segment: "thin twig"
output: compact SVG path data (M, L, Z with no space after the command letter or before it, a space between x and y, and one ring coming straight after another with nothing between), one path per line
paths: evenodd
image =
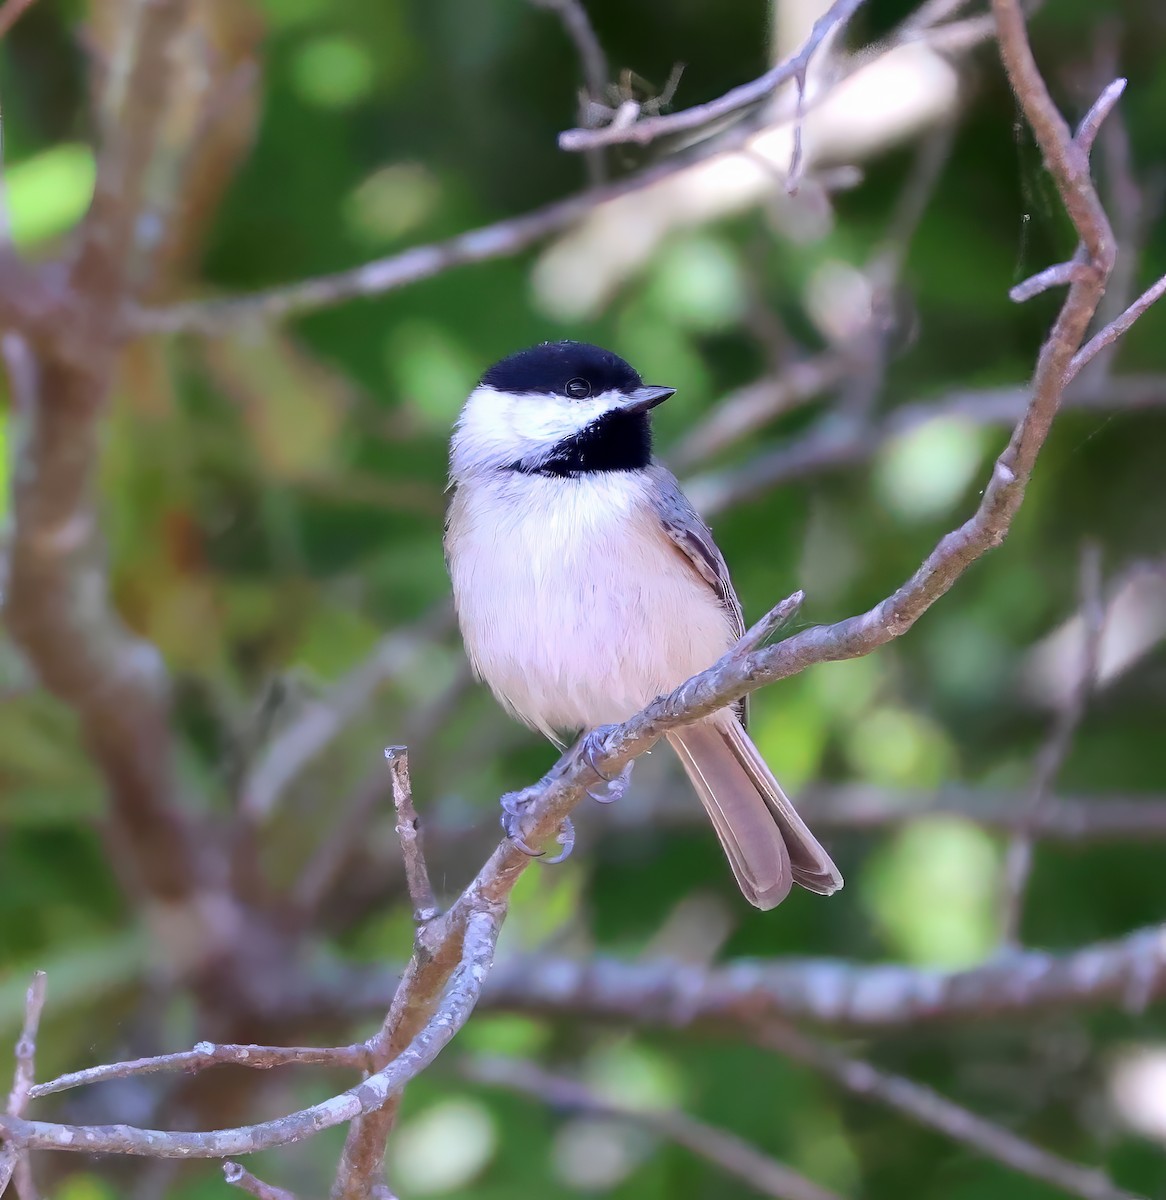
M36 971L27 990L23 1023L15 1049L15 1070L6 1110L8 1115L15 1118L23 1118L35 1079L36 1040L45 1003L47 978L44 972ZM18 1147L10 1143L0 1146L0 1197L4 1193L14 1173L18 1168L24 1156Z
M702 128L760 102L773 94L783 83L804 77L808 64L821 43L832 31L844 27L864 0L836 0L814 24L806 41L796 54L780 63L752 82L733 89L715 100L670 114L643 118L625 126L610 125L599 129L578 128L560 133L559 146L566 151L581 151L607 145L632 143L644 145L661 137Z
M1001 904L1001 938L1003 946L1014 946L1018 943L1024 896L1032 870L1034 838L1032 829L1049 803L1053 787L1072 746L1073 740L1084 717L1089 697L1096 683L1106 612L1102 589L1100 548L1095 543L1086 543L1081 552L1079 595L1085 621L1081 669L1075 686L1071 688L1055 717L1048 737L1037 758L1029 794L1022 810L1020 827L1010 839L1004 858Z
M1069 380L1075 377L1090 360L1115 342L1154 304L1166 294L1166 274L1152 285L1116 318L1096 334L1076 353L1067 369L1066 375Z
M582 69L587 91L594 100L601 100L608 86L609 72L606 55L583 4L578 0L530 0L534 6L557 14L565 30L576 48Z
M222 1164L223 1179L230 1185L236 1187L259 1200L297 1200L295 1193L262 1181L248 1171L239 1162L227 1161Z
M758 1029L757 1039L762 1044L829 1077L846 1090L896 1110L917 1123L937 1131L1022 1174L1041 1181L1083 1200L1142 1200L1137 1196L1115 1186L1103 1172L1066 1160L958 1104L929 1087L878 1068L867 1062L844 1056L826 1044L797 1032L791 1027L770 1022Z
M1136 277L1153 221L1161 209L1162 191L1161 180L1143 187L1135 177L1132 148L1127 125L1119 108L1115 108L1100 129L1100 147L1103 170L1103 193L1118 243L1117 263L1095 319L1100 327L1106 326L1124 310L1134 298ZM1117 20L1101 22L1094 39L1092 76L1095 88L1116 76L1119 67L1122 33ZM1090 382L1099 382L1109 373L1114 357L1113 353L1102 353L1091 360L1088 376ZM1088 117L1077 130L1078 141L1088 143Z
M609 73L607 57L581 0L531 0L533 6L556 13L565 31L575 47L581 65L584 82L578 108L580 125L588 126L595 105L601 104L608 89ZM591 185L598 185L604 181L606 174L603 148L594 148L585 154Z
M780 1200L841 1200L837 1193L824 1188L735 1135L676 1111L646 1109L619 1103L595 1093L574 1080L551 1074L530 1063L506 1059L475 1059L462 1066L463 1073L473 1081L529 1096L553 1107L643 1127L706 1160L759 1193Z
M1106 86L1080 123L1075 134L1075 142L1087 155L1091 152L1093 144L1102 126L1111 113L1124 92L1128 81L1124 78L1117 78Z
M775 632L790 621L800 612L805 600L805 593L799 590L792 594L773 608L743 634L732 652L742 658L761 647Z
M1062 286L1066 286L1074 282L1088 280L1090 268L1078 259L1050 266L1011 288L1009 292L1010 299L1017 303L1023 303L1051 289Z
M386 748L385 755L391 776L394 805L397 817L396 830L402 848L408 891L412 903L414 920L419 924L425 924L437 916L439 912L421 844L418 818L413 801L407 748L403 747Z
M364 1043L324 1048L267 1046L246 1044L218 1044L200 1041L191 1050L97 1066L65 1074L31 1088L30 1097L34 1099L58 1092L111 1080L169 1071L198 1072L218 1065L231 1064L253 1069L265 1070L292 1064L316 1064L336 1067L363 1068L369 1063Z

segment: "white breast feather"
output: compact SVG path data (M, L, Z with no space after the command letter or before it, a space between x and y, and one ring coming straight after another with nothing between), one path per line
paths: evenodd
M663 532L646 493L646 478L634 472L597 473L574 479L498 472L460 484L452 506L448 542L453 588L464 639L474 669L507 708L520 719L548 735L624 720L652 700L713 663L734 640L730 621L713 592Z

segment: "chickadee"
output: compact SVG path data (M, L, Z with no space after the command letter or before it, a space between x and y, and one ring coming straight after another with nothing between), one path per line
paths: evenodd
M682 493L674 476L652 457L649 413L676 389L644 385L637 371L615 354L591 345L568 341L542 344L509 356L487 370L463 407L451 443L452 498L444 543L459 622L472 668L513 716L549 737L623 721L716 661L744 632L742 610L711 532ZM704 805L746 900L761 909L774 908L795 883L825 896L842 887L842 876L787 798L746 733L742 703L666 735Z

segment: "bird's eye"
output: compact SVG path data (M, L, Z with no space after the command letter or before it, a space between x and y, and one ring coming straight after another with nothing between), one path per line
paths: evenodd
M565 391L568 397L575 399L582 399L591 395L592 389L588 381L582 378L572 378L565 386Z

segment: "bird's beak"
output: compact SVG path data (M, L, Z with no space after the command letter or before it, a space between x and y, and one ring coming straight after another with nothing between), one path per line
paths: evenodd
M643 413L659 405L675 394L676 388L661 386L642 386L631 393L623 407L627 411L635 413Z

